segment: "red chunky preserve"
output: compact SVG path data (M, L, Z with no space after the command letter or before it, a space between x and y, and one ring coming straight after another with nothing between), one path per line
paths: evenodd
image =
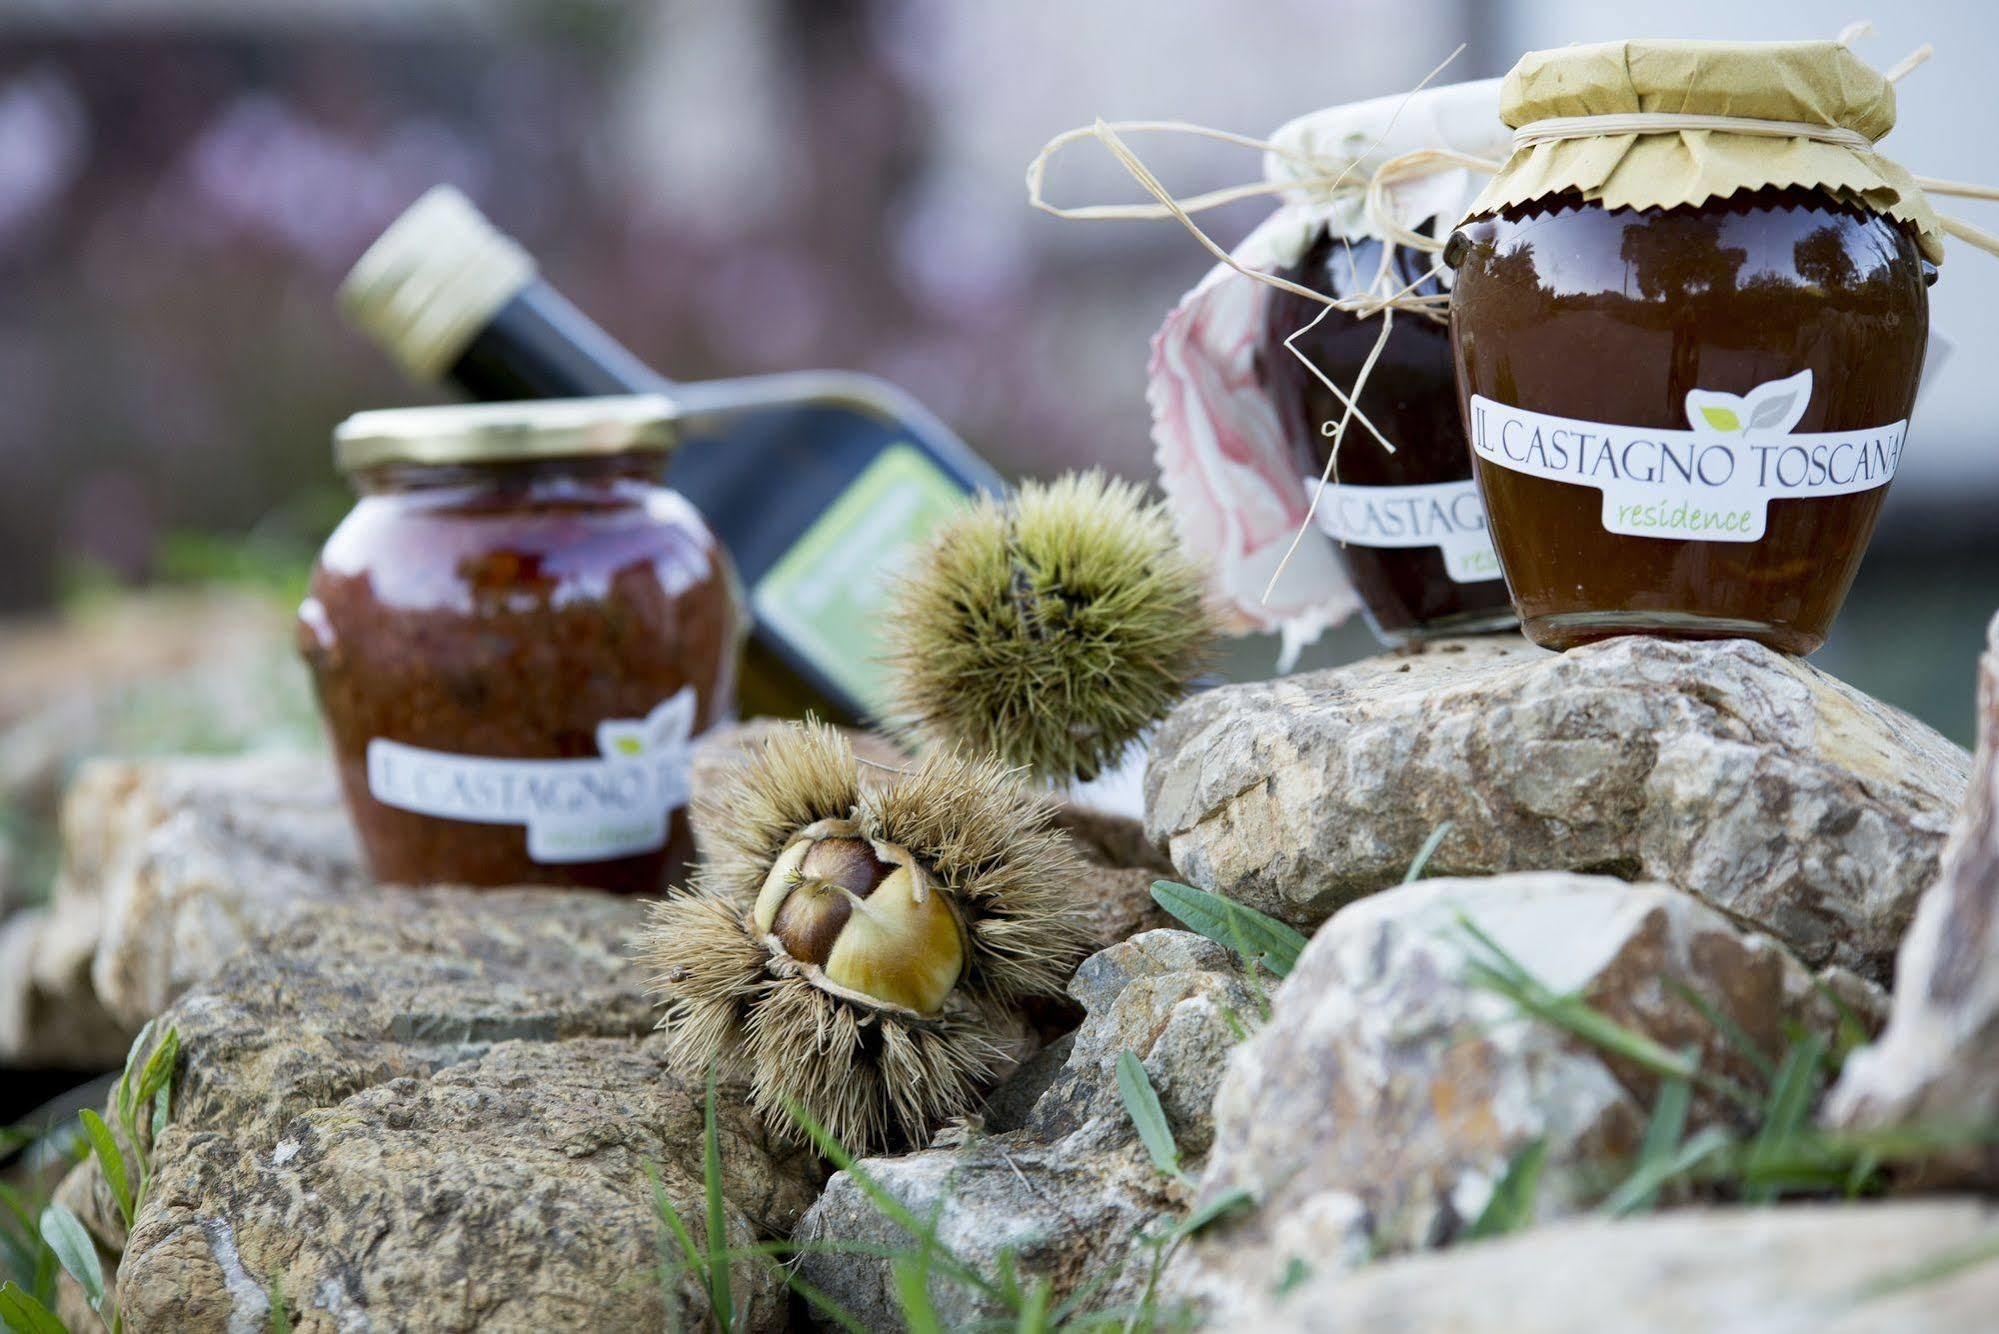
M693 507L658 482L668 418L656 398L362 413L342 429L342 457L362 496L321 552L299 619L300 644L314 678L350 807L375 874L395 882L581 885L628 893L661 893L692 852L685 816L689 742L731 711L741 628L724 554Z

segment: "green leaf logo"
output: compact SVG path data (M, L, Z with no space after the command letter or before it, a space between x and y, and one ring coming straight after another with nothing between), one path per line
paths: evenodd
M1708 425L1720 431L1733 433L1742 430L1740 419L1731 408L1709 405L1700 408L1701 415Z

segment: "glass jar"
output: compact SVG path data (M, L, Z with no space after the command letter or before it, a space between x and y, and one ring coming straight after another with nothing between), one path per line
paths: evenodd
M374 874L387 882L582 885L625 893L661 893L692 853L685 809L691 740L731 712L742 625L727 559L698 512L658 480L671 442L672 405L659 395L368 412L349 419L336 434L336 458L361 495L321 552L297 623L350 808Z
M1464 411L1495 546L1527 635L1557 650L1624 632L1752 639L1800 655L1823 644L1874 530L1917 392L1928 332L1927 287L1936 274L1905 225L1819 190L1782 187L1744 191L1695 206L1610 209L1569 194L1504 208L1463 225L1445 251L1455 271L1451 325Z
M1357 399L1358 407L1396 448L1391 453L1356 421L1348 426L1335 473L1318 502L1314 520L1338 543L1339 554L1371 627L1386 644L1398 645L1424 638L1513 628L1516 619L1487 532L1459 414L1448 330L1443 323L1405 312L1398 315ZM1334 445L1323 424L1340 420L1345 406L1284 343L1325 309L1298 294L1275 290L1268 297L1257 369L1311 492L1326 473ZM1278 276L1338 299L1364 292L1381 264L1382 242L1321 234L1298 263ZM1355 384L1380 335L1380 320L1331 310L1292 345L1343 390ZM1418 283L1435 260L1428 254L1399 247L1393 258L1393 288ZM1434 278L1413 288L1418 294L1440 290Z

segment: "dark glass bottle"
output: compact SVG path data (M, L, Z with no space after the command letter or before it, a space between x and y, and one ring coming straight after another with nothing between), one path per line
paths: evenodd
M1003 491L1004 481L943 423L909 395L875 376L826 371L679 384L648 368L537 276L532 261L455 191L441 186L422 197L362 258L342 289L343 304L352 318L420 378L448 381L476 399L505 400L663 392L675 401L684 438L664 479L707 517L742 578L755 626L744 659L740 694L744 714L817 715L846 723L881 716L883 671L874 629L895 563L971 493Z

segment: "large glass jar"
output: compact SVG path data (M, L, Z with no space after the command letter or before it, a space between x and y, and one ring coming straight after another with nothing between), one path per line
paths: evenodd
M732 711L741 624L725 555L695 509L658 481L671 433L671 404L658 396L365 412L342 424L336 456L361 499L324 546L299 617L300 646L313 675L349 806L376 876L392 882L579 885L631 893L661 893L692 852L685 814L690 740Z
M1935 274L1904 225L1818 190L1784 187L1741 192L1696 206L1612 210L1569 194L1502 209L1463 225L1445 253L1456 269L1451 320L1465 417L1497 551L1526 633L1538 643L1559 649L1628 631L1694 637L1748 637L1799 655L1822 645L1870 539L1900 453L1920 377L1927 336L1927 286Z
M1458 409L1448 329L1439 322L1407 311L1398 315L1358 397L1357 406L1395 447L1392 453L1355 421L1339 446L1336 474L1319 500L1314 519L1332 538L1376 636L1393 646L1428 637L1512 628L1516 620L1487 533ZM1286 345L1285 339L1344 391L1356 384L1381 334L1381 321L1333 310L1301 334L1325 308L1293 292L1273 291L1268 298L1257 367L1310 489L1325 475L1334 446L1324 424L1342 419L1344 404ZM1296 264L1278 276L1338 299L1364 292L1381 264L1382 242L1321 234ZM1434 257L1411 249L1396 250L1392 287L1416 284L1418 293L1439 291L1434 279L1422 281Z

